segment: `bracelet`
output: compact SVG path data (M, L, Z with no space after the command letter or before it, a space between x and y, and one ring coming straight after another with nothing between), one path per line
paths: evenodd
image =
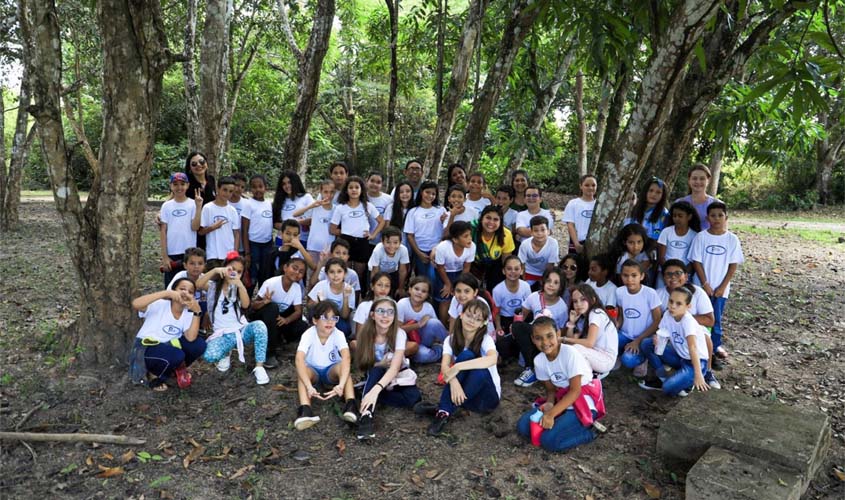
M197 312L192 311L193 316L198 318L202 316L202 312L201 310Z
M383 391L385 388L381 383L382 382L377 382L375 385L380 387Z

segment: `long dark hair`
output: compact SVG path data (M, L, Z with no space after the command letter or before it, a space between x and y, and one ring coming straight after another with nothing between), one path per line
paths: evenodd
M647 220L652 223L657 223L660 219L664 217L663 213L666 207L667 194L667 188L663 180L653 176L648 183L644 185L636 204L632 212L632 218L636 221L642 224L644 221L645 214L648 209L647 204L647 195L652 185L656 185L660 188L662 192L660 200L654 206L652 211Z
M494 233L497 243L500 247L504 247L505 234L504 221L503 219L502 208L496 205L491 204L486 206L483 208L477 221L477 228L475 241L477 252L483 245L482 237L483 229L482 222L485 215L494 211L499 216L500 220L499 228Z
M415 200L415 206L418 207L421 205L421 202L423 191L427 189L435 189L435 197L432 202L432 206L439 206L439 191L437 183L431 180L427 180L422 182L417 193Z
M700 217L696 209L687 201L677 201L672 204L669 211L670 215L670 220L674 210L680 210L685 212L691 216L688 224L689 228L695 231L696 233L701 232L701 222Z
M583 283L574 287L570 296L569 310L572 310L572 297L577 290L590 304L590 306L586 312L580 317L584 320L579 319L577 323L580 328L578 331L585 337L589 329L589 315L594 311L604 314L606 314L603 303L593 287L585 283Z
M477 356L481 356L481 345L487 332L487 323L491 320L490 315L490 309L484 301L476 298L469 301L463 306L463 313L471 311L479 311L484 319L483 323L479 328L474 335L471 342L467 347ZM465 347L466 339L464 335L461 317L459 316L454 322L450 333L451 337L451 345L453 354L462 352Z
M214 283L215 287L214 301L210 309L210 320L213 327L214 321L214 317L216 306L220 299L220 296L225 294L225 292L222 288L224 281L223 277L218 276L210 280ZM224 265L228 265L234 262L239 262L244 268L242 275L248 271L245 266L245 259L239 255L225 260ZM242 315L242 313L239 302L239 298L237 295L234 303L231 304L233 308L237 319L239 322ZM224 308L228 302L228 297L224 297Z
M278 179L272 204L273 218L274 223L282 222L281 217L281 212L285 202L288 198L287 194L282 187L284 178L288 178L291 185L292 194L291 199L300 197L306 194L306 190L300 176L294 171L288 170L281 173Z
M366 213L368 200L366 189L366 185L363 179L358 176L349 176L347 179L338 198L338 204L347 204L350 200L348 193L349 185L354 182L359 184L361 192L359 197L359 201L362 205Z
M389 225L397 227L401 230L404 230L404 225L406 212L405 208L409 210L415 206L414 192L413 187L408 181L402 181L395 186L393 200L391 218L389 222ZM411 199L410 199L407 207L403 207L399 195L400 188L407 185L411 192Z

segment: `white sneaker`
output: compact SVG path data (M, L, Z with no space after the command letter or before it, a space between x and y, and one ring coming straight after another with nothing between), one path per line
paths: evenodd
M258 366L254 368L253 373L256 379L257 385L264 385L269 383L269 377L264 367L262 366Z
M530 368L526 368L514 382L515 385L522 387L530 387L536 383L537 379L534 371Z
M216 364L217 370L221 372L225 372L229 370L231 366L231 362L230 355L228 354L219 360Z

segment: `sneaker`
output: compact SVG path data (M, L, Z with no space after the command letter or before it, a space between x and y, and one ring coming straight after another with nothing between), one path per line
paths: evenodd
M442 410L438 410L434 418L427 431L429 435L433 436L437 436L441 434L445 426L448 422L449 414Z
M518 378L514 380L514 384L521 387L529 387L533 385L537 382L536 376L532 368L526 368L519 376Z
M294 427L298 430L304 430L311 427L320 421L320 416L314 416L310 405L301 405L298 410L297 417L294 422Z
M358 419L357 436L357 440L366 440L371 439L375 437L372 414L369 411L361 415L362 416Z
M717 379L712 371L708 371L704 376L705 382L713 389L721 389L721 385Z
M265 369L274 369L278 367L279 366L279 362L275 355L268 355L263 365Z
M254 368L253 373L255 377L257 385L263 385L268 384L270 380L268 374L263 366L258 366Z
M420 401L413 406L413 410L416 415L423 416L434 416L437 411L437 406L433 404L427 403Z
M187 368L183 362L179 367L175 369L175 375L178 387L181 389L187 389L191 384L192 379L191 375L187 370Z
M643 378L647 375L648 367L648 362L644 362L637 366L633 369L633 376L637 378Z
M350 399L345 402L341 419L347 422L352 423L356 423L358 420L358 416L357 412L356 403L354 399Z
M682 390L676 395L679 397L687 397L692 390L692 388L690 388L686 390Z
M221 372L226 372L230 369L231 365L231 360L229 354L220 359L216 364L217 370Z
M639 387L645 390L662 391L663 387L663 382L659 379L654 379L652 380L642 380L638 383Z

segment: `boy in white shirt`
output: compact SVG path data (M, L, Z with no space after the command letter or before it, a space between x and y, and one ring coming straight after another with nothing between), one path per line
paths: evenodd
M163 203L160 212L161 269L164 274L164 283L166 287L172 281L180 266L174 269L173 262L183 262L185 249L196 246L196 235L200 225L203 198L198 190L195 201L188 199L186 194L189 184L187 175L181 171L170 175L170 187L173 198Z
M274 249L272 240L273 232L272 202L265 197L267 182L263 175L254 175L250 180L250 190L253 198L247 200L241 213L242 243L244 250L244 257L249 269L251 280L254 286L261 272L261 267L265 258Z
M235 180L231 177L227 176L220 179L216 197L214 201L205 205L202 209L200 235L207 235L206 244L207 268L211 269L222 266L224 260L229 251L237 251L240 238L240 217L234 207L228 204L235 190Z
M531 229L533 224L530 222L537 216L543 216L547 221L547 225L550 235L554 227L554 219L553 215L549 210L541 208L542 200L542 192L540 188L536 186L528 186L525 192L525 201L527 209L518 213L514 225L516 230L517 240L523 241L532 235Z
M519 248L518 257L525 267L524 279L535 290L535 284L539 284L544 272L554 267L560 262L559 245L556 239L549 237L550 232L547 218L541 215L531 217L530 223L531 236L523 241Z
M381 272L389 273L392 284L392 288L397 296L403 296L408 275L410 259L408 249L401 244L402 234L401 230L394 226L387 226L381 233L381 242L376 245L367 265L371 276Z

